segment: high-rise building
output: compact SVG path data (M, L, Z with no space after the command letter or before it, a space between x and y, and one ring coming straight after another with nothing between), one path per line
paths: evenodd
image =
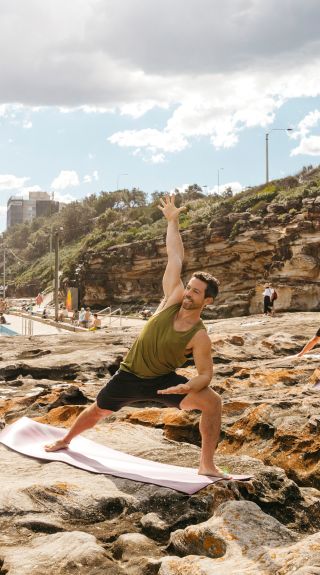
M23 199L17 197L11 196L7 203L7 228L8 228L14 225L19 224L23 222Z
M29 192L29 199L24 199L23 197L13 196L10 197L7 203L7 229L14 225L32 221L35 217L48 216L59 211L59 203L50 198L50 193L41 191L39 192Z

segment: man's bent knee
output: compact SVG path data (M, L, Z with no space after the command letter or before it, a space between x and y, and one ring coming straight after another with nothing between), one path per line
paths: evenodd
M221 408L222 401L220 397L215 391L210 388L206 388L198 392L191 392L184 397L180 404L180 409L198 409L202 411L214 411Z
M87 408L89 413L94 417L98 419L101 419L112 413L112 411L107 409L103 409L98 406L97 403L98 402L95 402L92 404Z

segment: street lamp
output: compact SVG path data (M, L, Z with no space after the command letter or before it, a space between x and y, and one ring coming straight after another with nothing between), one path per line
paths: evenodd
M294 129L290 128L274 128L265 134L265 140L266 160L266 183L270 182L269 181L269 135L271 132L272 131L291 131Z
M221 172L224 168L222 167L220 168L218 168L217 174L218 190L218 194L219 196L220 182L220 170Z
M83 269L84 264L82 263L81 263L76 267L75 271L76 285L78 289L78 309L80 309L82 301L82 293L81 288L82 288L81 284Z
M59 313L59 237L60 231L63 231L63 227L59 227L54 233L55 241L55 262L54 285L54 292L55 314L55 319L56 323L58 321Z
M119 188L119 181L121 176L126 176L129 174L127 173L121 173L117 175L116 186L116 190L120 189Z
M3 298L5 301L6 295L6 249L4 246L3 251Z

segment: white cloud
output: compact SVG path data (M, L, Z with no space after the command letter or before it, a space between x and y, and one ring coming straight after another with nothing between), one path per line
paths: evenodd
M320 155L320 136L316 135L310 135L311 130L316 127L320 121L320 112L317 108L307 114L299 123L297 127L290 135L293 140L300 139L300 144L291 151L290 156L307 155L316 156Z
M74 112L75 111L81 111L85 113L86 114L99 114L114 113L115 111L115 107L111 108L100 106L93 106L85 105L83 106L75 106L77 107L71 106L61 106L59 107L59 111L63 114L69 114Z
M316 109L308 113L299 123L296 129L291 133L290 137L294 139L303 138L307 136L312 128L316 126L320 120L320 111Z
M130 148L146 161L164 161L166 154L184 150L195 138L208 137L215 148L229 148L236 145L241 131L249 127L271 125L278 109L290 98L320 95L320 43L318 31L320 4L317 0L294 0L279 2L275 0L201 0L197 3L190 0L166 0L156 3L145 0L130 0L126 5L108 0L57 0L49 4L36 0L13 0L0 3L0 68L1 72L0 117L8 114L6 103L17 102L26 106L58 106L63 114L78 110L88 114L120 113L136 120L155 107L173 111L163 129L156 127L117 132L108 139L112 144ZM30 127L31 119L26 118L24 128Z
M13 175L7 174L0 174L0 190L18 190L22 188L30 178L28 177L18 177Z
M5 117L7 113L7 108L9 108L5 105L4 104L0 105L0 117Z
M94 179L94 181L98 181L99 179L98 171L96 170L95 170L91 173L93 174L86 174L83 179L83 183L91 183Z
M62 170L59 175L55 178L51 184L51 188L55 190L63 190L69 187L74 187L79 185L80 183L79 177L76 171L72 170Z
M158 164L163 163L165 160L165 155L163 153L160 153L152 155L150 159L151 163Z
M310 136L301 139L300 143L297 147L292 150L290 155L292 156L301 155L320 156L320 136Z
M186 190L189 186L189 184L183 184L179 186L176 186L173 188L169 190L169 194L174 194L176 190L181 193L185 192Z
M26 129L31 129L32 127L32 121L28 120L25 120L23 123L23 128Z
M136 119L137 119L146 114L147 112L160 105L160 107L166 109L168 108L168 104L166 103L159 104L156 100L148 100L144 101L138 102L133 102L128 104L120 105L120 113L123 115L128 115Z
M181 151L188 146L187 140L180 134L168 131L161 132L159 130L147 128L149 129L137 130L128 130L121 132L117 132L107 139L112 143L118 144L121 147L132 147L147 148L149 151L154 152L158 150L163 150L169 152L174 152Z
M70 203L77 200L77 198L73 196L69 193L65 194L58 192L60 191L55 191L54 194L54 199L55 201L59 201L61 203Z
M7 211L7 206L0 206L0 216L6 215Z

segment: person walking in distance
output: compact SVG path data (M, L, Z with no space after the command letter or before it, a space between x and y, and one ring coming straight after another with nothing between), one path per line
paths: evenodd
M263 292L263 298L264 312L263 310L264 315L271 315L272 307L271 300L272 294L272 290L269 283L266 283L264 287L265 288Z
M66 448L75 436L92 427L100 420L123 406L139 402L154 401L165 407L174 407L184 410L200 410L201 414L199 426L202 440L199 474L228 479L231 477L225 474L215 465L214 456L220 433L221 415L221 400L218 394L209 387L213 373L211 350L211 342L200 316L205 306L213 302L218 293L219 283L213 276L205 272L194 272L185 288L181 280L181 274L184 255L183 243L179 231L179 216L184 207L176 208L173 195L161 199L159 207L167 221L166 247L168 259L163 278L164 297L154 315L149 319L117 371L99 393L95 402L82 412L62 439L45 446L46 451L55 451ZM184 364L189 354L193 355L197 374L189 379L176 373L176 369Z

